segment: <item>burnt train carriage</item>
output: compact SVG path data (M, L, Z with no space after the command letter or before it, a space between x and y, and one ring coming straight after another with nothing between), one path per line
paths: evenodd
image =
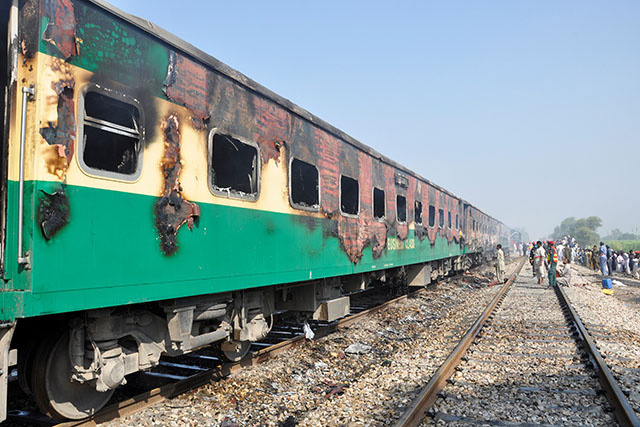
M11 0L0 5L0 33L7 50L0 56L4 98L2 155L0 159L2 303L0 353L2 418L5 414L8 369L17 363L21 387L32 394L41 408L55 418L82 418L103 406L127 374L154 366L162 354L177 355L216 342L230 359L242 358L250 343L268 334L275 310L286 310L329 321L349 312L348 295L373 283L394 283L399 276L421 284L476 261L509 236L507 228L472 205L387 158L195 48L142 19L130 16L99 0Z

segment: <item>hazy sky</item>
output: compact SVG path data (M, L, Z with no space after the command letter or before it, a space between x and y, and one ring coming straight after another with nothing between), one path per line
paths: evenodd
M116 7L154 22L365 143L469 201L512 227L525 227L532 238L546 236L565 216L600 216L605 222L600 234L616 227L626 231L640 228L639 160L640 156L640 0L570 0L399 1L304 1L110 0Z

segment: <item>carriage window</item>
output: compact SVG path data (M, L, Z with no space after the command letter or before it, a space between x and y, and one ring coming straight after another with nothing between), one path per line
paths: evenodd
M455 228L458 229L459 229L459 216L460 215L456 214L455 219Z
M341 211L345 214L357 215L359 210L359 184L357 180L343 175L340 182L341 186L341 194L340 198L341 202Z
M255 199L258 193L258 151L255 146L244 143L237 139L230 136L216 133L212 136L210 182L215 194L221 195L250 198Z
M422 224L422 203L419 201L415 201L414 208L414 220L416 224Z
M429 207L429 227L434 227L435 223L435 207L431 205Z
M452 218L450 210L448 213L448 228L452 228Z
M291 163L290 176L290 181L291 201L294 206L304 208L319 209L319 184L318 169L313 165L294 158Z
M385 195L384 191L378 188L373 188L373 215L375 219L381 219L385 217Z
M444 213L443 209L439 209L439 227L444 227Z
M396 201L397 213L397 221L403 223L407 222L407 210L406 197L405 197L401 195L397 195Z
M140 112L136 106L129 103L95 91L89 91L84 95L83 102L82 133L80 141L81 162L82 166L99 175L116 178L135 179L141 171L141 152L142 140Z

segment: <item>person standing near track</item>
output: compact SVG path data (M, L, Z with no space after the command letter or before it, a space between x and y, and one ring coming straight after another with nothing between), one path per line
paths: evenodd
M501 244L497 244L497 259L494 265L496 269L496 279L498 283L504 283L505 264L504 255Z
M535 274L538 280L538 284L543 284L544 280L544 260L545 252L541 241L536 242L536 248L534 254L534 266Z
M607 276L607 249L604 243L600 241L599 258L599 264L602 276Z
M549 241L548 243L547 260L547 264L549 268L548 273L549 282L549 286L556 286L556 272L558 261L558 257L557 250L555 246L554 241Z

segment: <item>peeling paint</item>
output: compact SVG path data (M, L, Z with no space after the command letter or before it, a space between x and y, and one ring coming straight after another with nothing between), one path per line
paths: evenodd
M37 216L41 231L45 239L48 241L69 222L70 210L70 206L68 198L63 187L59 191L49 194L41 190L43 195L38 208Z
M41 136L52 146L57 146L57 152L59 159L54 159L55 166L50 165L50 172L54 173L61 177L69 166L73 157L76 135L76 123L74 111L74 79L62 80L52 83L52 87L58 96L57 113L57 122L49 121L47 126L40 129Z
M43 5L43 17L49 21L42 36L43 41L55 47L60 53L64 59L77 55L78 51L76 43L76 36L75 31L76 27L76 23L74 11L74 3L70 0L44 0Z
M181 226L186 223L189 230L193 229L194 223L200 216L200 207L196 204L183 199L179 176L182 168L180 150L180 135L178 117L172 114L161 123L164 136L164 154L161 165L164 183L163 193L154 206L155 216L155 223L160 239L161 250L167 255L173 254L177 249L177 233Z
M163 84L163 90L167 98L184 106L192 113L192 119L194 127L199 130L205 127L210 118L210 106L208 96L208 86L207 82L208 70L203 66L172 51L169 54L169 61L166 78Z

